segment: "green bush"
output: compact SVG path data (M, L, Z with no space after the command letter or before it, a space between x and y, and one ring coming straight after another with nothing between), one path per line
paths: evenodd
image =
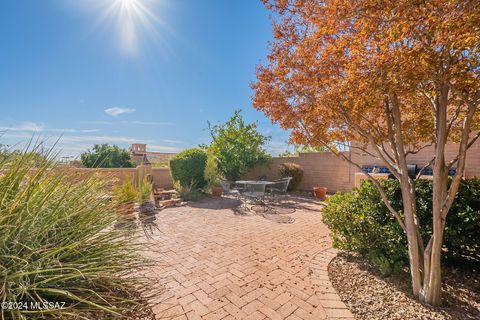
M139 304L129 293L134 288L146 288L147 282L137 276L135 271L145 266L146 261L140 254L141 246L137 245L122 232L111 228L116 218L112 203L105 199L108 194L102 182L94 179L77 181L71 171L52 168L49 161L44 161L32 167L32 157L26 153L15 162L0 162L0 267L0 300L8 302L36 303L49 302L56 303L65 302L64 308L49 309L47 313L43 310L0 309L0 319L80 319L107 318L107 314L124 315L128 318L128 310Z
M150 201L152 192L152 184L147 177L145 177L139 182L138 189L138 199L139 203L144 203Z
M362 254L370 258L383 274L388 274L396 265L404 263L406 255L406 240L400 227L386 211L380 196L373 185L369 183L364 183L360 189L344 194L338 193L328 198L327 204L322 210L323 221L329 228L332 232L333 243L334 247ZM389 186L385 186L389 194L395 189L390 189Z
M205 187L206 183L204 175L207 159L207 155L205 151L197 148L193 148L184 151L180 153L174 158L170 160L170 168L172 177L174 181L178 182L181 187L193 186L195 188L201 188Z
M217 160L217 159L213 153L214 152L210 150L208 151L207 152L207 158L206 165L204 173L204 178L207 183L206 190L210 189L215 186L218 186L220 182L220 174L218 169Z
M407 242L405 234L388 211L375 187L370 182L365 181L360 188L344 194L338 193L328 199L327 204L322 210L323 220L332 231L333 245L338 248L360 253L370 258L383 274L387 274L401 265L405 265L408 261ZM454 203L447 217L444 239L444 259L455 258L480 261L480 243L477 238L480 233L480 214L478 203L480 196L480 178L463 180L460 187ZM432 182L427 180L416 181L417 212L422 228L422 237L426 244L432 233ZM402 212L402 200L398 180L388 180L383 182L387 195L394 208Z
M205 197L205 194L201 191L202 190L197 188L192 184L185 186L176 186L181 198L186 201L198 201Z
M289 184L288 189L288 191L292 191L297 190L303 178L304 172L301 166L297 164L286 162L288 163L284 163L280 164L278 169L281 176L284 177L292 177L292 179Z
M121 185L117 186L116 185L113 189L115 202L119 204L126 204L135 202L138 196L137 190L136 190L134 185L130 178L126 178Z

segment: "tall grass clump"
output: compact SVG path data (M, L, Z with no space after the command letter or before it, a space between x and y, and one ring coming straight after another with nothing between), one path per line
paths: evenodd
M123 232L111 228L116 218L112 204L105 200L106 191L101 181L91 178L76 180L71 171L55 168L47 155L43 161L32 162L32 152L25 152L13 161L5 155L0 158L0 302L8 303L17 308L9 309L7 303L0 309L0 319L62 319L131 318L128 310L133 309L140 304L137 291L145 288L147 281L136 274L148 262L140 255L138 245Z

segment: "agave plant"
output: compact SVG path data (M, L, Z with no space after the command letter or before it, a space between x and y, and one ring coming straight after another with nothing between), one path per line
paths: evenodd
M56 169L47 157L42 161L32 161L32 152L25 152L13 162L6 155L0 159L0 302L9 303L18 308L0 308L0 319L89 319L107 316L130 317L127 310L140 303L138 298L132 298L132 289L146 290L147 280L134 274L149 263L140 253L141 247L123 232L112 228L116 215L112 204L108 202L102 182L91 177L80 182L72 176L72 172Z

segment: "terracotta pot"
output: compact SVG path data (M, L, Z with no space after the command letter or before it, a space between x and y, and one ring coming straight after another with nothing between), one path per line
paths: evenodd
M122 204L119 204L117 207L117 211L119 215L130 215L134 214L135 210L134 207L134 203L126 203Z
M117 209L117 220L120 222L135 220L136 216L135 215L134 203L128 203L124 204L121 204L116 207Z
M223 193L223 191L222 187L217 186L213 186L215 187L212 187L211 192L212 192L212 196L217 197L221 197Z
M314 187L313 190L315 197L320 199L323 200L326 198L327 188L325 187Z

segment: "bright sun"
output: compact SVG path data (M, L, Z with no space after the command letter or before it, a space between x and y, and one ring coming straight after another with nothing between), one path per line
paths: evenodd
M135 55L139 50L140 44L140 40L145 37L149 37L149 40L158 41L160 37L159 28L168 32L169 29L165 22L160 19L156 14L159 10L156 10L158 5L165 5L169 0L88 0L83 3L86 5L90 4L92 9L101 14L96 26L107 24L114 27L114 34L119 43L121 52L131 55Z

